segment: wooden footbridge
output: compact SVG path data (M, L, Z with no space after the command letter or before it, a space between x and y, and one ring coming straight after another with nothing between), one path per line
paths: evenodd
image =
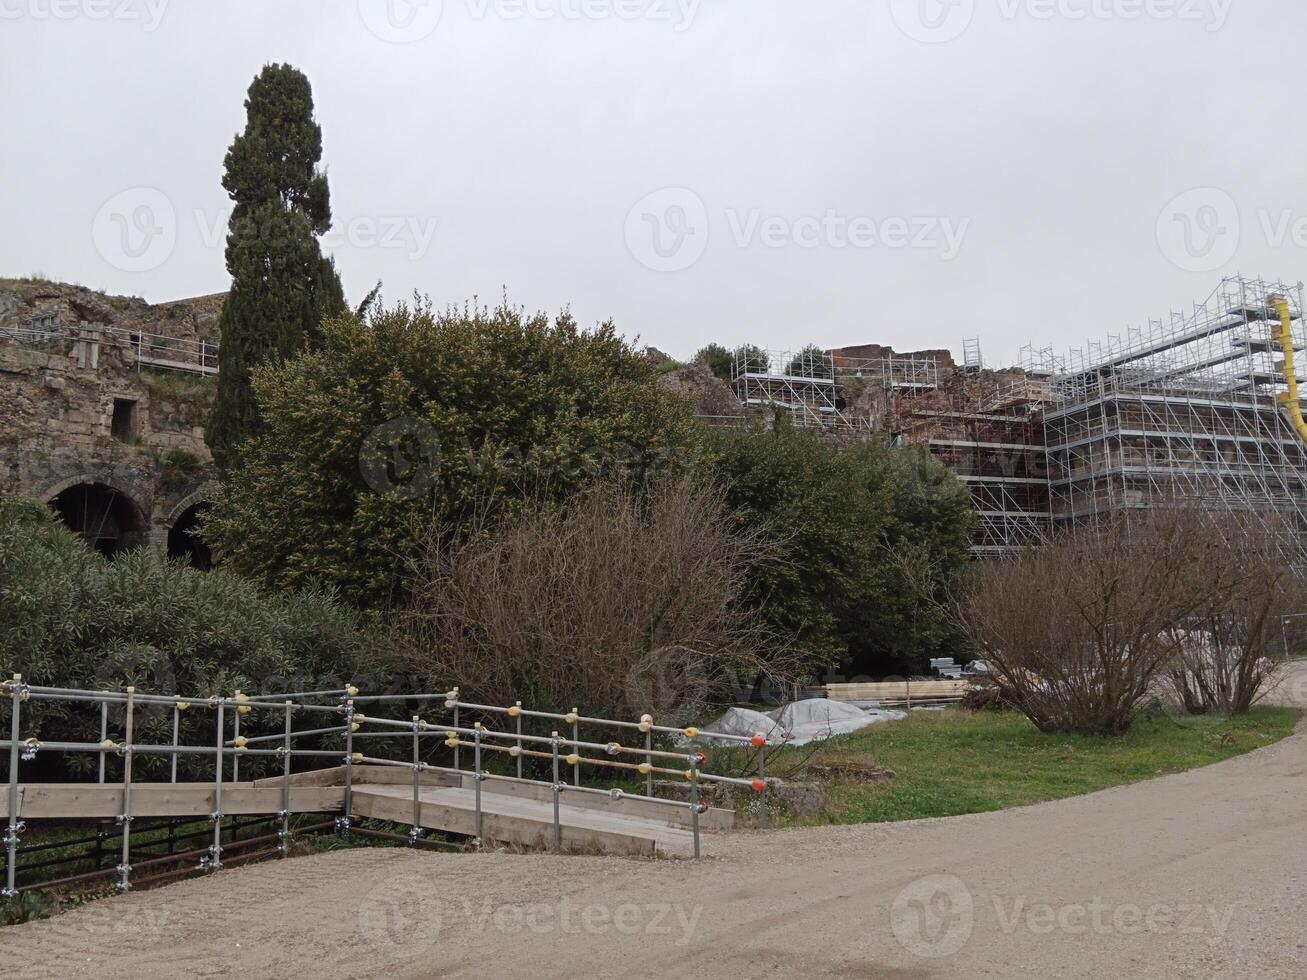
M20 839L28 821L115 821L121 837L121 863L115 868L120 892L131 887L131 822L137 818L207 819L213 823L213 839L197 868L214 871L222 866L224 817L263 817L279 823L280 853L287 853L292 815L324 814L340 832L364 832L364 820L409 825L409 841L417 845L432 831L466 838L473 849L500 843L529 849L652 857L698 857L702 851L702 833L733 828L735 811L711 808L701 798L704 783L738 784L760 795L758 810L765 820L763 736L727 738L757 749L759 778L741 778L705 772L706 756L695 747L697 729L658 726L648 714L634 722L528 710L517 704L506 708L461 701L457 689L436 694L362 696L354 687L289 695L192 698L124 691L93 691L29 686L17 675L0 685L0 704L9 706L10 737L0 748L8 751L7 792L0 801L0 817L5 821L6 897L15 895ZM101 742L48 741L23 735L24 706L47 699L99 705ZM53 783L23 781L24 764L45 752L98 754L99 782ZM135 714L148 706L173 712L173 740L166 746L136 741ZM448 723L429 722L416 714L402 720L363 714L397 703L434 702L454 717ZM208 746L183 745L181 720L187 710L212 710L214 738ZM171 758L171 777L165 782L133 779L133 760L150 754ZM207 755L212 780L177 781L178 758ZM240 781L240 760L262 757L280 764L281 774ZM581 727L625 729L636 744L582 740ZM654 796L654 777L679 779L686 787L683 800ZM583 785L582 771L623 775L626 788ZM358 752L364 738L403 748L404 759ZM486 771L486 752L503 753L518 775ZM124 721L121 739L109 737L109 706L121 706ZM545 760L550 779L525 778L523 761ZM295 714L308 714L337 723L294 729ZM302 739L342 743L345 749L296 747ZM105 760L120 758L121 779L107 782ZM467 713L486 720L502 715L503 729L464 721ZM551 726L548 735L527 733L522 722L529 719ZM260 715L283 721L281 732L265 734ZM452 766L431 762L442 746L452 757ZM658 736L681 743L656 749Z

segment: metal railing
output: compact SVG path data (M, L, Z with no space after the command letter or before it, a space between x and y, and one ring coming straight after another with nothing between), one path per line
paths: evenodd
M700 856L700 816L709 809L701 791L705 784L742 786L759 796L759 825L766 826L765 736L711 735L714 741L757 749L758 777L749 779L705 772L706 755L697 749L655 748L655 735L674 735L689 746L702 737L697 728L657 725L648 713L637 722L527 709L519 702L507 707L462 701L458 689L438 693L365 695L354 687L284 694L195 697L150 694L128 687L119 692L30 685L18 674L0 684L0 704L10 704L10 734L0 747L8 750L8 824L5 838L6 878L0 897L16 897L17 856L25 824L20 818L20 763L32 761L42 751L98 755L98 782L104 784L106 758L122 758L121 808L115 819L122 838L116 888L121 893L131 889L133 797L135 757L159 756L169 760L169 783L177 783L178 757L199 756L212 758L212 843L200 853L197 871L215 871L223 866L222 798L229 759L232 783L238 782L242 757L280 761L281 805L272 817L280 823L275 851L285 857L290 839L292 760L329 760L343 771L343 808L334 822L335 831L403 840L395 834L352 826L355 766L398 767L412 772L413 811L408 843L423 843L421 776L430 773L469 775L462 765L464 749L472 753L475 825L471 846L481 848L484 818L482 783L492 779L548 785L552 792L553 850L562 851L561 800L566 793L595 794L617 803L629 799L690 812L694 857ZM22 738L23 705L33 700L99 705L99 743ZM171 744L149 744L136 740L136 712L148 707L172 710ZM418 713L401 720L364 714L362 706L431 702L453 714L450 722L427 721ZM200 706L214 712L214 738L206 745L181 744L181 717ZM581 785L583 768L644 778L643 793ZM581 739L582 725L638 733L637 745ZM654 796L654 775L670 776L690 783L688 801ZM402 758L356 750L361 739L403 740ZM422 739L436 738L452 751L452 766L437 765L423 758ZM280 715L281 731L242 736L241 719L256 712L272 726ZM483 764L486 753L503 753L515 762L515 777L487 771ZM296 739L341 736L345 749L295 747ZM512 730L490 729L479 720L467 725L465 712L508 719ZM548 782L524 774L525 759L549 760ZM123 708L123 736L118 742L109 736L109 706ZM549 736L529 734L522 725L527 718L550 723ZM312 717L311 727L294 729L296 712ZM564 768L571 769L571 785L563 777ZM556 726L570 726L570 738Z
M99 324L85 323L66 325L51 317L39 317L26 326L0 326L0 339L21 343L46 344L61 341L96 343L127 350L139 366L206 375L216 375L219 369L218 358L220 346L216 341L197 340L140 332Z

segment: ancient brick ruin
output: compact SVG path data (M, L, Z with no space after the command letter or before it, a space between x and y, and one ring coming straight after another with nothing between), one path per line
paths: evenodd
M21 495L46 503L97 548L108 553L142 545L208 566L208 550L189 533L212 493L215 475L202 433L216 387L218 319L225 294L153 305L135 298L109 296L77 286L30 280L0 280L0 496Z

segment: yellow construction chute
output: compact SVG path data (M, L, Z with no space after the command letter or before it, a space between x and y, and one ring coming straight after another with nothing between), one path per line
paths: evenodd
M1279 345L1283 353L1283 361L1279 366L1286 380L1287 390L1277 395L1276 402L1283 409L1302 439L1307 443L1307 422L1302 411L1294 362L1294 342L1292 332L1292 317L1287 298L1279 294L1269 297L1269 305L1278 314L1279 324L1272 329L1273 340Z

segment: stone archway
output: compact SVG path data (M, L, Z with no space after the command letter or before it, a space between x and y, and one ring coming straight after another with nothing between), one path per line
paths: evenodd
M125 491L90 477L62 481L46 492L45 500L64 524L83 538L90 546L108 556L146 546L149 542L149 524L141 508Z
M200 500L183 510L169 525L167 541L167 553L170 558L178 559L193 568L203 571L210 571L213 567L213 557L209 546L196 534L204 512L211 506L207 500Z
M207 482L175 504L168 513L163 525L167 533L166 541L167 555L171 558L179 559L192 567L205 571L213 570L214 562L210 548L196 533L203 514L209 507L217 485L212 482Z

